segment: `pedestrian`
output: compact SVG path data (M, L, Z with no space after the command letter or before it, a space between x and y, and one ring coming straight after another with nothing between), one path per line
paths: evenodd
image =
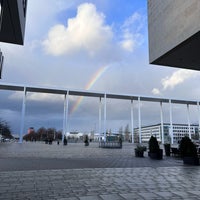
M66 145L67 145L67 139L65 135L64 137L63 144Z

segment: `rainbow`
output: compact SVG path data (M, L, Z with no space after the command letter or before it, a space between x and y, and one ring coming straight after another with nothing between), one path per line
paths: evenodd
M85 90L88 90L92 88L92 87L101 76L107 71L110 66L109 65L105 65L107 66L104 66L98 69L92 77L91 79L85 87ZM70 114L74 113L76 111L83 99L83 96L80 96L75 103L70 112Z

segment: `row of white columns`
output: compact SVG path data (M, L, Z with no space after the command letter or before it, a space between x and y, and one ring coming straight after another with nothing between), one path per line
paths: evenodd
M62 141L63 141L65 133L67 132L68 125L69 95L69 91L67 91L67 92L64 96L64 107L63 122L63 126ZM26 87L24 87L23 98L22 106L21 121L20 134L19 143L22 143L24 130L25 113L26 107L26 96L27 94ZM141 100L139 96L138 99L138 117L139 143L142 143L141 122ZM105 92L104 97L104 122L103 126L104 140L106 140L106 130L107 110L107 96ZM172 145L174 143L173 136L173 132L172 111L172 103L170 99L169 100L169 107L170 127L170 133L171 141ZM163 123L164 125L163 118L163 104L164 103L160 102L160 107L161 127L161 132L162 144L164 144L164 132ZM134 107L133 100L131 100L131 129L132 143L134 143L134 122L133 111ZM102 103L102 97L99 97L99 134L101 134L102 130ZM187 104L187 116L188 124L189 136L191 139L190 121L189 104ZM199 125L200 123L200 113L199 102L197 102L197 106L199 115Z

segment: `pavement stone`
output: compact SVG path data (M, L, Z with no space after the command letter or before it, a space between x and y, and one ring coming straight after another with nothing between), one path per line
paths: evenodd
M79 197L80 200L101 200L103 199L98 196L82 196L84 197Z
M124 144L122 149L100 149L96 143L90 144L89 148L85 148L82 143L70 144L65 147L61 145L46 145L43 143L35 143L26 143L20 144L16 143L0 144L0 200L16 200L20 199L41 200L111 200L131 200L168 199L172 200L187 199L199 199L200 194L199 190L200 186L200 168L197 166L184 166L180 159L164 157L163 161L157 161L149 159L146 152L145 158L134 158L134 147L131 143Z
M120 197L121 195L124 199L129 200L135 200L142 199L141 196L138 196L137 192L133 192L135 193L130 193L120 194Z
M100 197L104 200L124 200L124 198L117 194L108 194L106 195L100 195Z

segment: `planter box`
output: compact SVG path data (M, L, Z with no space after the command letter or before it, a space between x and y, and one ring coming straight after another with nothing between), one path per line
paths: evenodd
M170 152L171 148L170 144L164 144L165 151L165 155L168 156L170 156Z
M184 164L193 165L199 165L199 158L197 157L183 157L183 162Z
M144 151L139 151L135 149L135 156L138 157L144 157Z
M85 146L89 146L89 142L85 142Z
M159 160L163 159L163 150L161 149L159 149L159 151L155 153L148 152L148 154L151 159L155 159Z

